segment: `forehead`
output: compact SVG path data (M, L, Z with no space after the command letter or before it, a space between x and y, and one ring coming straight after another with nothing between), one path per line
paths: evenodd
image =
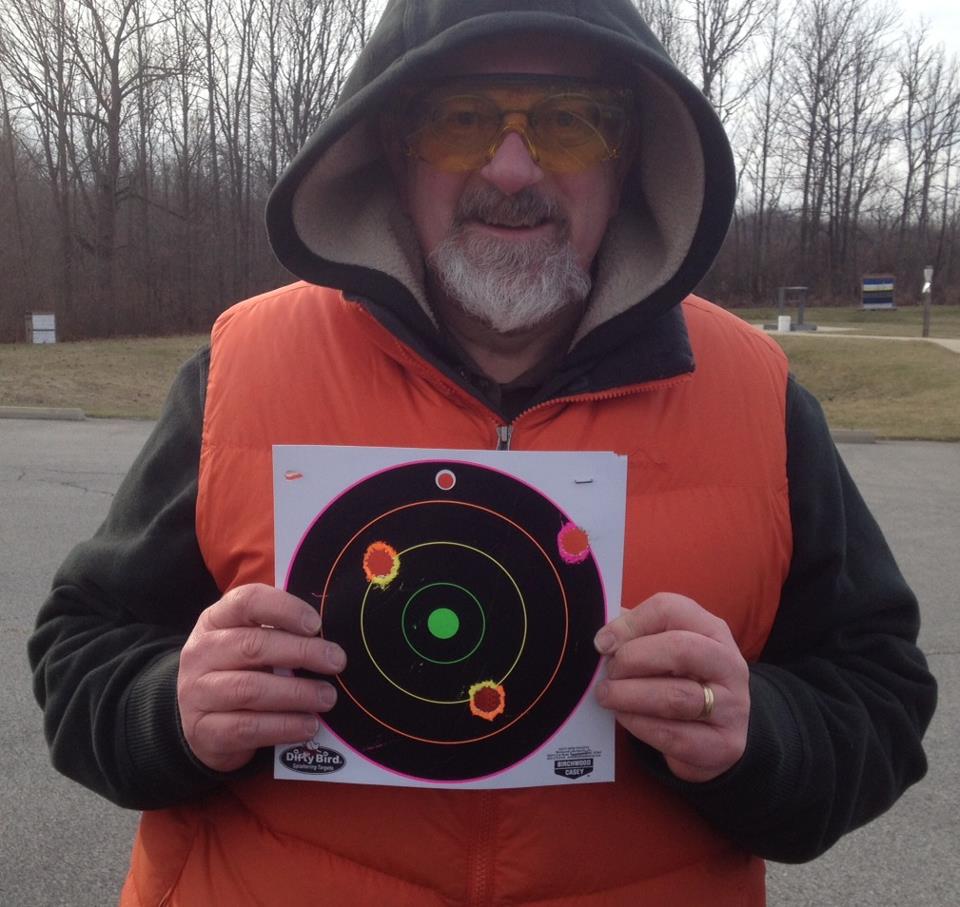
M621 94L612 88L600 86L588 81L568 75L533 73L478 73L462 76L449 76L416 96L417 100L427 104L465 100L475 100L479 97L490 99L504 110L525 110L541 102L562 96L568 103L595 102L612 105L621 100Z
M453 76L505 73L554 75L590 79L598 78L600 66L594 50L584 42L558 35L518 34L489 39L460 48L439 63L441 75Z

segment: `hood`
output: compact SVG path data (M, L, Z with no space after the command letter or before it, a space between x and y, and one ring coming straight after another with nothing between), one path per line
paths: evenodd
M423 263L411 225L401 211L381 151L377 130L379 115L401 86L435 71L438 59L457 52L458 48L510 33L557 33L581 40L603 59L616 60L618 74L631 80L638 102L638 151L624 184L620 210L611 223L598 254L590 303L571 349L597 352L639 330L684 298L706 274L724 238L734 205L735 175L729 143L716 114L699 90L681 74L628 0L391 0L346 82L338 104L281 176L267 204L266 219L270 242L281 263L300 278L374 301L390 320L424 331L433 319L424 291Z

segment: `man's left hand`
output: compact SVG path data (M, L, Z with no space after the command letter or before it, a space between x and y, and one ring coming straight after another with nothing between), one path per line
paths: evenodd
M686 596L660 592L610 622L596 634L595 647L608 658L606 678L596 687L599 704L614 711L620 724L635 737L662 752L671 771L683 781L707 782L731 768L745 751L750 704L748 667L726 623ZM712 691L712 708L708 707L710 696L705 687Z

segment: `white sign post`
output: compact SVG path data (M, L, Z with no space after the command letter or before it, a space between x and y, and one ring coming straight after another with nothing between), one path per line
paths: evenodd
M924 283L922 288L923 300L923 318L922 335L924 338L929 337L931 296L932 282L934 271L933 266L926 266L923 271L924 277Z

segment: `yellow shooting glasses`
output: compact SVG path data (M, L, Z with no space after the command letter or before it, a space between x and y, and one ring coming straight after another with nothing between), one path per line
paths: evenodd
M508 75L497 74L459 78L410 92L402 118L406 152L445 172L464 172L479 169L490 161L510 131L522 137L533 160L543 169L555 173L574 173L618 157L629 135L632 121L633 97L631 90L572 78L526 74Z

